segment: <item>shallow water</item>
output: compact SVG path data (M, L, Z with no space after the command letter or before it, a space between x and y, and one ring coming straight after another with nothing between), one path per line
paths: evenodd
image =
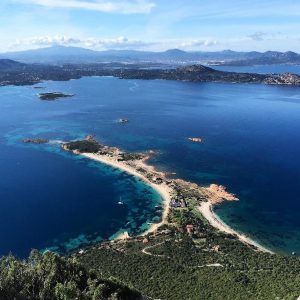
M73 247L111 236L121 229L127 228L134 234L147 227L147 222L158 221L160 213L154 209L161 199L156 192L131 176L96 163L64 153L55 145L21 145L20 138L35 136L59 140L75 139L93 133L104 143L120 147L128 151L159 150L160 154L150 161L160 169L176 172L177 176L203 184L217 183L226 185L240 197L240 201L223 205L217 209L218 215L231 226L248 234L264 245L281 252L300 251L300 201L299 196L300 162L298 158L300 147L300 88L238 84L190 83L184 82L123 80L106 77L94 77L66 82L45 82L38 85L46 87L43 91L59 91L77 94L72 98L63 99L53 102L42 102L35 95L37 91L31 87L4 87L0 89L1 150L0 165L1 178L0 185L0 223L2 230L0 236L1 253L6 253L10 250L23 256L33 247L41 249L52 246L62 252ZM190 136L201 136L204 140L204 144L192 144L186 138ZM130 118L130 122L124 126L114 121L122 117ZM126 205L117 205L121 195Z

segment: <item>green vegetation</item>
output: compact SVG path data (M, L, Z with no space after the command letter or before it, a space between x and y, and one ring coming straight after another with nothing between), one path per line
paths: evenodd
M0 260L0 300L13 299L19 300L28 299L81 299L85 300L90 299L142 299L140 294L136 290L153 299L168 299L172 300L181 299L245 299L249 300L272 299L296 300L300 294L300 259L296 257L288 257L259 252L240 242L235 237L218 232L213 228L201 217L196 209L173 209L169 215L169 221L171 225L163 225L156 234L149 234L147 238L137 237L126 241L110 242L103 242L97 245L88 247L82 251L74 253L68 257L61 257L55 253L47 252L43 255L36 251L32 251L27 261L21 261L12 256L5 257ZM193 232L187 234L186 225L193 225ZM125 286L133 287L133 291Z
M80 152L81 153L96 153L101 150L102 150L104 146L100 144L96 141L92 139L87 140L87 139L83 140L69 142L64 144L64 147L68 150L72 151L76 150Z
M32 251L27 261L21 261L12 256L3 257L0 261L0 300L23 300L27 299L40 300L67 300L72 299L93 300L116 299L141 299L141 294L110 280L105 280L99 279L99 272L87 271L73 258L64 258L51 252L47 252L43 255L36 251Z
M117 160L121 161L125 161L140 160L144 158L146 156L144 155L139 153L135 153L125 152L120 154L120 158Z
M99 243L63 258L49 251L42 255L36 251L32 252L28 260L23 262L12 256L5 257L0 260L0 300L13 299L19 300L28 299L62 300L75 299L90 300L117 299L121 300L142 299L141 294L153 299L178 300L186 299L193 300L225 299L254 300L274 299L279 300L296 300L300 295L300 258L294 256L290 257L261 252L252 247L242 243L234 236L225 234L212 227L197 209L199 202L206 200L205 191L196 185L178 180L170 182L173 189L173 199L186 201L187 208L173 208L168 215L168 225L162 225L156 233L150 233L145 237L139 236L123 241L107 241ZM115 148L104 147L94 140L91 135L84 140L64 144L65 149L83 152L102 152L109 155ZM131 159L137 155L130 153L120 157L122 160Z
M85 254L75 255L86 267L101 270L102 276L111 276L138 290L149 297L163 299L248 299L297 299L300 295L300 259L296 257L288 257L259 252L240 242L235 237L218 232L203 220L197 210L189 209L172 209L168 220L174 225L162 227L156 235L152 234L147 237L147 242L141 236L131 240L112 243L104 243L86 249ZM188 234L186 230L187 223L193 225L193 234Z

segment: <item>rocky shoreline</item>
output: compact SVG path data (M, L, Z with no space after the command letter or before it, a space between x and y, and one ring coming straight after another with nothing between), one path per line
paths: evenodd
M92 154L109 160L119 166L123 166L125 165L135 170L136 173L145 178L151 183L159 185L164 184L172 188L172 196L174 201L179 201L183 198L187 198L200 201L207 200L214 204L218 204L224 201L237 201L238 199L235 195L227 191L226 187L222 186L223 185L212 184L208 187L203 187L191 182L180 179L168 179L165 173L157 171L154 167L145 163L154 153L150 150L149 152L145 153L125 152L115 147L110 147L102 144L95 140L92 136L88 136L87 139L69 142L61 144L63 149L78 155L81 154L85 155Z
M274 85L283 85L300 86L300 76L295 74L288 73L284 74L267 74L245 73L219 71L202 65L192 65L184 67L169 69L144 69L137 66L129 68L126 65L113 68L108 67L102 64L76 65L57 66L35 65L23 64L21 71L19 67L12 67L4 72L0 72L0 86L11 85L32 85L45 80L64 81L89 76L111 76L123 79L130 79L153 80L157 79L166 80L172 80L196 82L209 82L232 83L252 83Z

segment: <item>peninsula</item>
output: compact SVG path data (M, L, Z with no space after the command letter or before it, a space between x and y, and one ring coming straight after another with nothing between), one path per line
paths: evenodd
M264 74L232 72L219 71L209 67L198 64L175 68L147 68L142 64L130 66L125 64L114 67L103 63L97 64L75 64L59 66L27 64L21 64L10 60L9 66L5 69L0 69L0 86L11 85L33 85L45 80L64 81L72 79L78 79L85 76L111 76L123 79L130 79L153 80L157 79L164 80L171 80L195 82L211 82L234 83L252 83L274 85L291 85L300 86L300 76L295 74L288 73L284 74ZM49 95L44 96L48 99Z
M168 179L165 173L157 171L154 167L147 164L146 162L153 154L152 150L147 153L133 153L125 152L115 147L111 147L103 145L95 140L93 136L88 136L83 140L73 141L62 144L62 148L73 153L111 166L124 171L141 179L147 184L160 193L163 200L163 211L162 220L158 223L153 223L143 235L155 232L160 227L168 223L170 209L180 209L185 208L196 209L202 213L202 214L213 227L223 232L234 236L244 243L264 252L271 252L251 239L240 233L235 231L219 220L213 210L213 206L221 204L224 201L238 201L238 198L233 194L227 191L226 187L215 184L212 184L208 187L201 186L181 179ZM122 236L128 238L128 233Z
M147 159L156 153L151 151L140 153L123 151L115 147L110 147L98 142L91 134L84 139L60 143L61 147L66 151L103 163L138 177L160 193L163 203L158 206L162 214L162 219L151 225L143 234L129 236L128 232L122 232L119 237L112 240L104 240L91 244L83 244L73 251L65 253L66 259L71 262L75 262L94 272L101 278L111 278L138 291L148 297L142 299L185 299L187 294L193 299L267 299L279 297L283 299L297 299L299 292L299 287L294 283L300 267L300 260L296 255L286 256L277 253L273 253L246 236L234 230L222 222L214 212L213 208L225 201L238 201L237 197L231 193L223 186L215 184L205 187L185 180L168 178L168 173L161 173L147 163ZM8 274L2 267L2 277ZM37 260L29 260L29 267L32 268L32 262ZM7 262L3 261L3 266L7 266ZM93 287L95 281L89 281ZM57 262L56 258L51 261ZM23 262L21 265L23 273Z

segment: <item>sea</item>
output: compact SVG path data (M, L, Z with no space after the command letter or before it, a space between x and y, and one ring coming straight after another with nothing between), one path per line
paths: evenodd
M12 253L20 257L26 257L31 249L48 250L64 253L104 240L108 240L125 231L132 235L140 234L152 224L160 221L162 199L158 193L139 179L114 168L63 151L60 147L60 142L84 138L87 134L94 134L100 142L129 151L155 150L158 154L149 161L160 170L175 173L174 177L188 180L203 185L215 183L224 185L239 197L240 201L224 203L214 209L224 222L276 252L289 255L293 252L300 253L300 88L291 86L272 86L252 84L198 83L156 80L129 80L110 77L85 77L77 80L55 82L47 81L31 86L5 86L0 89L0 255ZM293 72L300 74L300 66L256 66L256 72L265 73ZM54 101L41 101L37 93L55 91L75 94L75 96ZM36 145L23 143L21 139L33 137L47 138L51 143ZM191 143L187 137L200 137L204 140L201 144ZM118 124L118 118L129 118L129 123ZM243 67L234 71L254 71Z

